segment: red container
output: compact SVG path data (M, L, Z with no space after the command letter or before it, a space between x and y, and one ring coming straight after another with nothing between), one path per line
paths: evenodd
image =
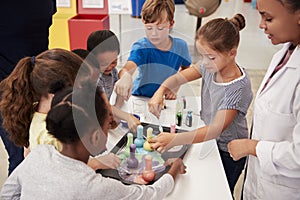
M80 48L86 49L86 45L87 39L90 34L91 33L97 30L101 30L110 29L109 21L108 8L108 4L107 0L104 0L104 4L103 8L84 8L83 4L83 0L78 0L77 3L78 14L68 20L69 33L70 43L70 48L71 50L75 49Z
M250 3L252 1L250 0L244 0L245 3Z
M68 22L70 38L70 49L72 50L80 48L86 49L86 45L87 39L90 34L91 33L97 30L103 30L108 29L110 28L109 23L109 16L107 15L83 14L79 14L69 19Z

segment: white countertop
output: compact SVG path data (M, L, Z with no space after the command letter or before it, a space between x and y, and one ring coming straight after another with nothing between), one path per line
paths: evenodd
M187 152L183 160L187 168L187 174L177 176L174 190L164 199L177 200L183 200L187 199L191 200L195 199L224 200L231 200L232 198L218 150L215 139L203 143L193 144ZM187 127L186 125L182 125L182 127L176 127L183 129L195 129L196 127L200 127L204 125L199 116L200 104L200 97L186 97L187 101L187 110L193 110L193 127ZM167 108L162 111L160 120L163 126L169 126L171 122L174 122L175 118L175 109L176 101L166 101ZM120 125L115 130L111 130L108 137L107 148L109 152L128 130ZM151 114L147 117L147 122L152 121L153 124L158 124L158 120ZM122 108L128 112L132 112L131 108L129 108L132 103L130 99ZM185 115L182 119L185 120Z

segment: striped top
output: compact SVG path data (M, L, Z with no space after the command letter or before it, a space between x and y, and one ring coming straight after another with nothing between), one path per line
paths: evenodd
M118 81L118 70L115 68L113 68L110 75L107 75L103 73L101 73L98 79L98 86L101 86L103 90L104 90L106 94L108 99L110 100L110 98L114 89L114 84L115 86L116 81Z
M217 111L222 110L230 110L234 109L239 111L233 122L222 133L217 139L217 143L220 150L228 152L227 144L233 139L246 138L248 137L248 130L246 118L247 111L249 107L252 100L253 96L251 88L251 83L248 75L244 69L240 68L242 76L230 82L226 83L219 83L215 82L215 73L210 73L201 65L200 70L202 75L201 106L200 116L207 126L212 123Z

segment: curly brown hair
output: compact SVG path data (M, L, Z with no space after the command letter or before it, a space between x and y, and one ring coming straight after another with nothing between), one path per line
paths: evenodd
M44 52L35 57L26 57L20 60L11 74L4 80L0 84L1 97L0 106L0 110L3 120L3 127L7 130L9 137L16 145L28 147L29 145L29 128L34 111L35 103L39 101L42 96L47 96L48 93L52 93L52 86L61 81L65 87L73 85L78 71L83 61L79 56L69 51L61 49L52 49Z

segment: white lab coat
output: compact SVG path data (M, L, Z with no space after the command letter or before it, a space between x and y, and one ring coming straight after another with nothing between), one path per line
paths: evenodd
M253 122L253 127L252 138L260 141L256 148L257 157L249 156L245 186L243 195L246 200L262 199L265 200L287 200L300 199L300 49L299 44L295 49L286 65L274 75L265 89L261 91L265 83L286 52L290 44L286 43L281 50L274 55L264 79L259 89L254 103Z

